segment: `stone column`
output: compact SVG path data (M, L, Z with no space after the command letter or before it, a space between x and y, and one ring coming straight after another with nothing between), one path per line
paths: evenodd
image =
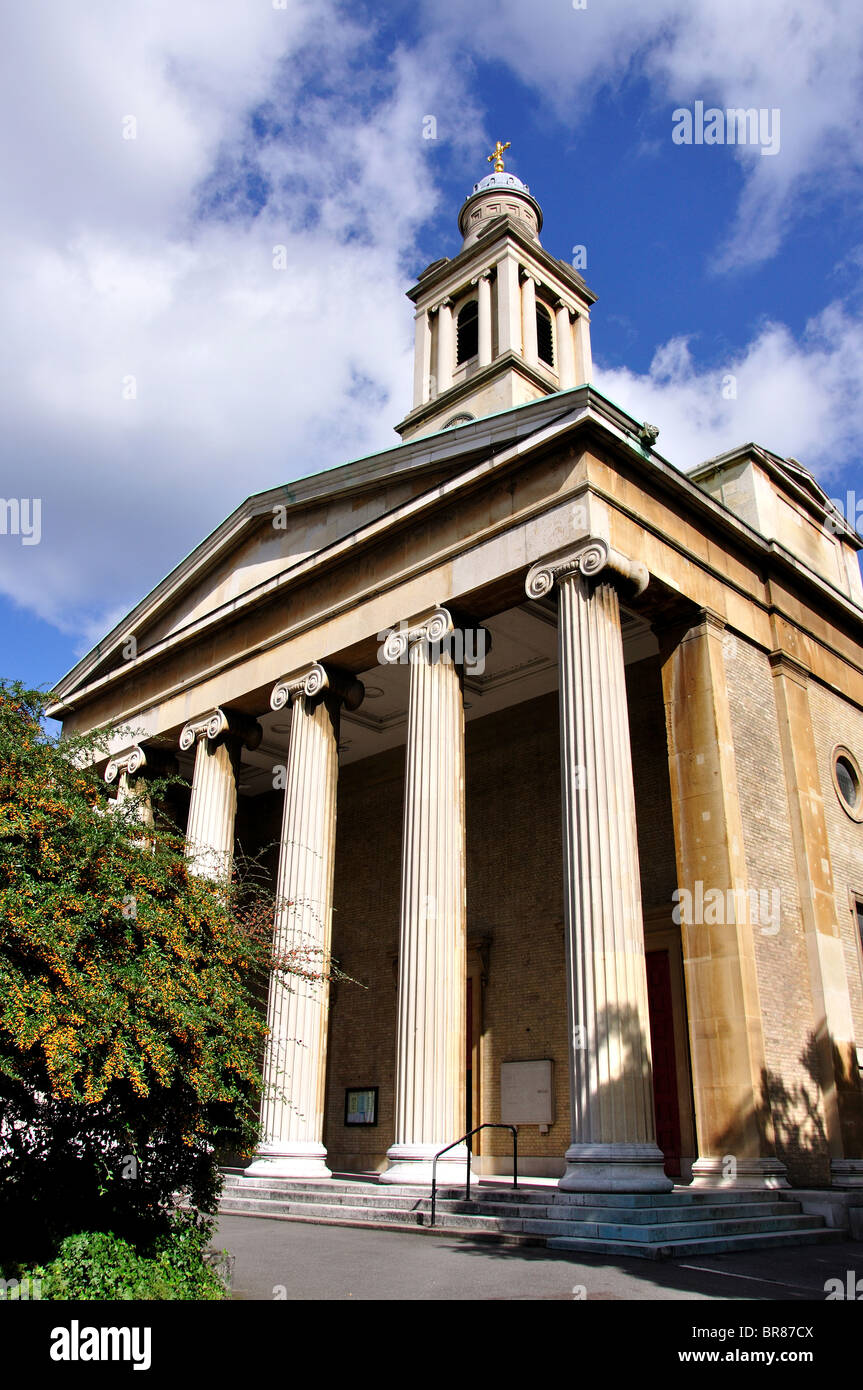
M340 705L356 710L365 690L352 674L317 663L281 680L272 691L271 706L275 711L291 704L292 715L278 871L274 953L268 1004L269 1036L265 1060L261 1119L263 1138L255 1160L246 1171L247 1177L330 1178L323 1138L332 907L335 841ZM317 978L307 979L278 968L279 963L305 965Z
M437 394L442 394L451 387L454 362L454 326L452 312L452 300L446 298L438 307L438 329L436 362Z
M569 306L562 301L558 301L556 309L557 361L560 389L569 389L579 384L576 379L572 321Z
M574 324L575 336L575 367L576 385L588 384L592 379L592 362L589 317L583 313L578 313Z
M117 780L117 806L136 798L138 802L137 814L144 829L151 829L154 823L153 811L147 789L147 777L166 776L176 771L176 759L161 748L145 749L138 744L134 744L112 756L105 769L104 778L109 785ZM137 843L144 847L153 841L146 834Z
M509 351L520 355L522 350L521 311L518 277L519 269L517 260L511 255L505 255L496 267L497 313L498 323L498 354L502 355Z
M539 598L559 586L559 665L567 991L570 1037L571 1136L561 1188L572 1191L663 1191L671 1188L656 1141L637 837L619 605L613 580L625 581L639 594L649 580L644 566L621 555L603 541L590 539L563 555L534 565L526 579L528 597Z
M492 323L491 300L491 279L490 272L486 272L477 278L478 314L478 364L480 368L490 364L492 360Z
M414 395L413 404L414 408L428 401L430 396L431 348L431 333L428 310L421 310L415 316Z
M395 1140L388 1152L389 1165L381 1180L396 1183L430 1183L434 1153L464 1134L466 947L464 760L464 717L460 673L456 659L453 617L441 608L412 628L391 633L383 647L386 661L410 661L410 680L403 835L396 1075ZM465 1171L466 1151L461 1145L438 1163L438 1174L444 1182Z
M196 746L196 753L186 837L192 872L199 876L215 879L230 879L233 862L234 829L237 801L237 783L241 746L255 747L260 743L262 732L259 725L248 717L218 708L184 725L179 742L183 752Z
M135 781L147 765L147 757L144 749L139 745L133 745L111 756L105 770L104 779L109 785L117 780L117 804L120 805L136 796L140 798L139 813L143 825L152 826L153 822L152 808L143 785L139 788Z
M529 272L523 271L521 290L522 314L522 349L524 360L532 366L537 366L539 361L538 352L536 306L536 280Z
M677 913L681 927L699 1157L693 1167L693 1185L753 1188L788 1186L784 1166L776 1157L772 1115L761 1089L766 1068L752 928L746 913L733 912L740 920L714 924L714 914L697 909L707 893L747 904L749 892L724 652L724 622L706 609L678 631L661 633L662 669L679 894Z
M788 654L778 651L770 655L792 832L798 888L807 947L816 1032L815 1037L833 1187L863 1187L863 1100L855 1051L855 1039L841 929L838 921L830 849L805 668Z

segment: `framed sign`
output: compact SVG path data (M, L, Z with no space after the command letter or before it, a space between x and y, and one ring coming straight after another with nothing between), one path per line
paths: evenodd
M355 1125L376 1126L378 1122L378 1094L379 1088L375 1087L345 1088L345 1125Z

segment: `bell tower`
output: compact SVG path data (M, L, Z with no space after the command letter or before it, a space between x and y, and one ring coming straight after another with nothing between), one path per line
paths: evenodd
M505 169L503 155L510 146L499 141L489 158L495 170L476 184L459 211L458 225L464 242L457 257L437 260L425 269L407 295L415 305L414 407L396 429L405 441L504 410L550 394L585 384L591 380L589 312L596 297L575 269L544 251L539 239L543 223L542 209L526 184Z

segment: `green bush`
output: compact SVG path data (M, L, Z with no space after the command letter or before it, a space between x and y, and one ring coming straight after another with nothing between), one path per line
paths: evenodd
M76 1300L220 1300L228 1297L226 1289L205 1258L210 1232L209 1223L177 1218L170 1233L155 1238L142 1250L110 1232L86 1232L66 1237L52 1262L28 1271L26 1277L40 1282L40 1299L69 1301Z

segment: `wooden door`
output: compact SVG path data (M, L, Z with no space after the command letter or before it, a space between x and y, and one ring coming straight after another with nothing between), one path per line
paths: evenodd
M646 953L650 1031L653 1062L653 1081L657 1142L664 1155L666 1175L673 1177L681 1177L681 1135L671 979L669 950L653 950Z

